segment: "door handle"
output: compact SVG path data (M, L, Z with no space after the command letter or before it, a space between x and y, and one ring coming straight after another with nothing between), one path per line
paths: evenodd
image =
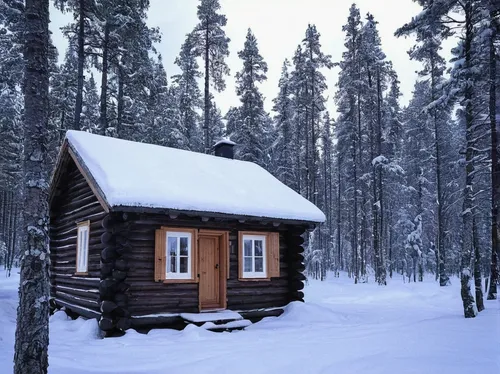
M215 269L218 269L219 268L219 264L216 264L215 267Z

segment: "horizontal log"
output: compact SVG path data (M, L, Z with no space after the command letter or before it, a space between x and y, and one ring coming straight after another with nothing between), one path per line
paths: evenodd
M132 316L131 321L131 328L151 327L160 328L164 328L168 327L175 328L175 326L179 326L181 328L185 327L186 323L185 323L184 319L179 316L161 316L161 315L154 317L153 316L149 317L142 317L140 315L136 316Z
M123 293L116 292L113 298L115 302L120 303L124 303L128 302L129 297L127 294Z
M128 307L132 313L133 308L138 306L148 308L156 309L162 311L162 310L167 311L168 308L175 307L179 307L181 308L185 306L189 307L195 305L197 308L199 303L198 294L193 297L185 297L172 298L168 297L151 299L147 300L142 299L138 300L134 299L133 296L129 296Z
M253 322L257 322L255 321L260 320L266 317L277 317L283 314L284 310L284 309L280 308L276 308L274 309L269 309L244 311L240 311L239 314L244 318L252 321Z
M99 318L100 314L99 312L78 306L70 303L64 300L57 298L55 299L54 299L57 306L61 308L64 307L71 310L79 315L90 319L95 318Z
M54 223L56 222L51 222L50 231L62 231L67 230L74 227L74 226L77 221L76 220L66 219L64 223L58 224ZM79 217L78 221L84 220L89 220L92 222L100 222L100 220L107 214L102 210L96 209L96 212L92 214L85 216L84 219L80 218Z
M105 215L105 213L101 205L92 204L91 206L85 207L78 211L69 213L64 216L60 216L52 223L55 230L61 227L69 227L67 226L62 226L65 225L92 218L90 217L101 217Z
M253 296L266 297L276 295L286 295L290 291L288 285L284 287L278 287L256 288L244 288L242 287L234 289L228 289L227 294L228 298L246 296Z
M70 287L58 284L53 285L54 292L55 291L59 293L61 293L59 292L70 294L76 296L82 297L88 299L95 300L97 301L99 294L96 289Z
M122 317L124 318L119 318L116 324L116 327L121 330L124 331L128 330L131 326L132 323L130 318Z
M86 287L89 289L99 290L99 279L88 279L80 277L76 278L70 277L62 277L55 274L51 274L51 279L58 285L76 286L77 287L83 289Z
M128 309L132 315L144 315L166 313L199 313L199 308L198 303L194 304L192 303L190 304L183 304L171 306L172 305L158 306L147 306L141 305L135 306L129 305Z
M78 191L78 194L72 199L70 198L58 205L57 208L59 212L68 211L72 211L76 209L94 202L98 202L98 200L90 189L85 189Z
M80 296L76 296L65 292L57 291L55 297L60 300L64 300L71 304L76 305L87 308L97 311L99 310L99 304L97 300L97 298L90 299L85 297Z
M267 300L263 300L256 302L251 302L239 300L228 300L227 307L228 305L228 309L243 310L251 310L265 308L283 307L289 303L289 300L285 299L271 299Z
M117 318L121 318L125 317L126 318L130 318L131 316L131 315L127 308L117 307L111 314Z
M241 281L232 279L227 281L227 289L238 289L242 288L247 289L252 289L284 287L288 287L288 280L285 278L280 278L276 279L272 278L274 279L270 281Z

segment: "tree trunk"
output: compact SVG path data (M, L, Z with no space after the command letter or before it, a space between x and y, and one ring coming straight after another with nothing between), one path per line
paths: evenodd
M123 130L123 126L122 128L123 123L124 101L124 76L123 71L121 66L118 67L118 84L117 107L117 120L116 133L118 137L124 137Z
M49 312L49 265L47 224L48 226L48 173L45 147L47 143L49 76L48 56L49 52L49 0L25 0L25 44L24 53L25 69L24 86L25 108L24 166L25 168L23 220L26 227L26 247L23 251L19 292L19 303L17 315L14 367L14 374L37 373L47 373L48 368Z
M205 38L205 66L204 89L204 119L205 141L205 152L206 154L210 153L209 134L210 113L211 101L210 103L209 76L209 53L210 49L209 38L209 24L207 19L207 25Z
M16 250L15 250L17 242L18 224L18 216L19 212L18 207L18 203L16 203L14 209L14 226L12 242L12 253L10 259L10 260L7 265L8 272L8 276L10 276L16 254Z
M438 262L437 267L440 286L446 286L450 285L449 278L446 273L445 260L444 237L445 237L444 214L444 208L441 165L442 161L441 152L441 139L436 109L432 109L432 114L434 126L435 140L434 144L435 148L436 166L437 210L437 225L438 229L436 241L437 257ZM436 89L435 68L434 59L431 55L431 99L433 103L436 99Z
M463 198L463 231L461 266L461 295L463 303L465 318L474 318L477 314L477 307L471 290L472 276L471 266L473 245L473 178L474 166L473 162L474 154L473 112L472 103L473 95L472 86L466 84L464 97L465 105L466 141L466 155L465 184ZM473 33L472 14L471 3L466 1L465 10L465 24L466 32L464 44L465 65L468 72L471 67L471 49Z
M497 65L494 41L497 32L493 32L490 38L490 77L489 100L489 111L491 134L491 160L492 164L491 168L492 194L491 199L492 203L491 212L491 222L492 226L491 231L491 238L492 246L491 251L490 282L487 298L489 300L496 299L497 295L498 273L498 257L500 253L500 221L499 217L500 195L500 154L498 140L496 112L496 85ZM489 19L494 20L493 13ZM490 11L493 12L494 8Z
M80 121L83 103L83 96L84 74L84 46L85 24L85 13L84 0L79 0L79 14L78 37L78 60L77 71L77 87L75 107L74 122L74 130L80 130L81 128Z
M108 127L107 112L107 105L108 73L108 69L109 61L108 63L109 44L110 26L107 20L104 27L104 38L102 50L103 51L102 60L102 71L101 84L100 107L100 119L101 133L105 134Z
M342 259L341 236L341 183L340 160L340 155L337 151L337 185L338 183L337 190L337 218L336 216L337 222L337 228L336 237L338 256L338 266L339 270L343 270Z
M376 171L377 189L378 208L376 212L377 216L377 231L378 249L377 254L378 256L376 266L377 266L378 280L379 285L386 285L386 272L384 260L384 252L382 247L383 239L383 217L384 209L383 203L382 176L382 170L383 166L379 165ZM382 155L382 95L380 71L378 67L377 72L377 149L377 156Z
M481 265L481 261L479 249L479 239L477 229L477 224L475 218L473 218L473 234L474 256L474 272L475 292L475 296L478 312L484 311L484 304L483 299L481 271L480 267Z

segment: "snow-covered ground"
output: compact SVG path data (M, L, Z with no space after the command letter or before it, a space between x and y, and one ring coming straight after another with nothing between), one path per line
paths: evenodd
M145 336L131 331L121 338L97 339L96 321L69 320L62 311L57 313L50 320L49 374L116 373L179 374L208 373L234 373L238 374L281 373L334 373L407 374L414 373L493 374L500 373L500 301L487 301L485 310L477 318L466 320L462 314L458 280L454 278L452 287L441 288L429 278L422 284L404 284L399 276L391 281L387 287L380 287L372 283L355 285L343 274L340 279L332 278L324 282L310 281L305 290L307 303L293 303L281 317L266 319L241 331L230 333L214 333L190 325L182 331L154 330ZM11 374L13 353L18 277L7 278L0 270L0 374Z

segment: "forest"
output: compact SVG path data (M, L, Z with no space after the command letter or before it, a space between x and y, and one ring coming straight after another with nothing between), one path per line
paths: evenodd
M322 279L345 270L356 284L371 279L384 286L388 277L402 277L408 282L420 282L425 277L434 277L440 286L448 286L450 276L460 276L465 317L474 317L482 309L483 290L487 299L496 299L500 245L500 149L499 145L500 101L499 94L500 0L417 0L423 10L394 31L397 37L411 37L416 40L407 57L422 64L409 104L402 107L398 75L383 50L377 20L353 4L343 27L344 49L340 62L321 51L330 38L310 23L287 60L283 61L277 96L272 99L272 112L266 112L260 84L267 79L268 66L251 28L238 54L241 64L232 68L240 104L223 113L214 99L214 93L224 91L231 72L226 62L231 41L225 31L227 20L218 0L200 0L197 10L198 24L188 33L175 61L181 73L168 77L156 45L169 31L148 26L149 0L55 0L53 5L74 18L63 30L69 48L59 52L49 40L48 57L49 90L46 126L37 128L35 134L25 128L23 77L25 73L24 44L25 1L2 0L0 6L0 264L9 270L19 265L24 243L24 183L39 189L46 198L53 166L66 131L71 129L209 154L215 142L226 136L236 143L236 159L254 162L268 170L282 182L317 205L327 216L326 222L307 234L305 248L306 272L309 278ZM46 157L37 174L26 168L26 161L38 161L37 152L26 153L25 140L35 138ZM450 62L443 57L442 43L452 37L457 41ZM324 72L335 67L340 70L336 86L328 88ZM338 112L328 113L326 100L333 100ZM63 63L58 63L58 53L64 53ZM48 217L39 225L46 228Z

